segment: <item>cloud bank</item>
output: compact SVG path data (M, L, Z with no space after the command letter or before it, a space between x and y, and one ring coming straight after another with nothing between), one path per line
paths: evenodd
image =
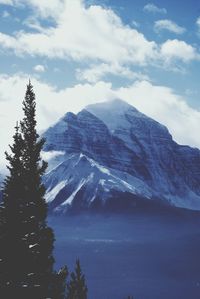
M97 5L86 6L84 1L78 0L0 0L0 3L20 7L28 6L33 14L25 20L24 30L7 34L0 31L0 50L19 56L45 58L45 64L36 64L33 68L38 77L31 78L37 98L37 109L38 129L42 131L55 122L68 111L77 112L89 104L117 98L124 100L135 106L137 109L167 126L177 142L193 146L200 147L200 141L197 136L200 120L200 112L193 109L186 103L186 99L176 93L170 88L153 84L143 72L147 66L154 66L166 69L171 69L175 66L189 63L193 61L199 61L200 55L197 47L179 39L171 39L165 40L161 43L147 39L138 29L123 23L120 17L111 9ZM27 82L30 75L20 73L9 76L0 73L0 134L1 138L0 155L3 156L3 151L7 148L7 144L11 142L11 138L16 121L22 118L21 105L24 95ZM58 89L57 87L38 80L39 73L45 72L47 59L52 60L56 59L77 62L76 77L82 82L69 88ZM159 20L155 23L157 30L168 30L180 35L185 29L167 19ZM112 83L103 81L105 76L117 76L130 79L131 83L127 83L126 87L113 88ZM154 4L150 3L144 7L144 12L156 14L160 13L167 14L166 8L160 8ZM49 27L43 25L43 20L51 20ZM200 28L199 18L196 25Z
M167 87L154 85L147 80L138 81L126 87L117 88L113 88L112 84L101 81L94 84L84 83L86 84L78 84L70 88L59 90L52 86L41 82L33 78L32 81L36 93L37 103L37 109L38 129L43 131L54 123L68 111L77 112L84 108L88 104L119 98L126 101L147 115L167 126L176 141L180 143L200 148L200 138L197 138L197 133L199 129L200 117L200 112L189 107L184 98L177 94L171 89ZM0 126L1 144L0 153L3 157L3 151L7 148L7 144L11 142L11 138L16 121L22 118L21 104L24 96L28 75L17 74L10 77L4 75L0 75Z

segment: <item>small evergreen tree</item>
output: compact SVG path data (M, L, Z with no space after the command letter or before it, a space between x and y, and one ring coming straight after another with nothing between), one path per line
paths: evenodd
M67 275L61 275L53 271L54 259L52 253L53 249L54 235L52 229L48 227L46 220L47 214L47 206L44 198L45 190L41 178L48 164L42 160L40 155L44 140L39 138L36 129L36 109L35 96L31 83L29 82L23 103L24 117L19 127L17 124L13 144L10 148L12 154L5 154L9 164L8 168L11 174L6 178L3 194L2 217L1 233L0 264L0 298L8 299L17 298L23 299L28 298L41 299L45 298L54 299L61 298L64 291L64 281Z
M72 272L70 281L67 286L67 299L87 299L87 294L88 290L85 281L85 277L82 273L79 258L76 262L75 272Z
M68 275L68 271L67 266L63 267L57 272L59 273L55 273L55 277L54 281L53 292L52 297L58 299L66 299L66 280Z

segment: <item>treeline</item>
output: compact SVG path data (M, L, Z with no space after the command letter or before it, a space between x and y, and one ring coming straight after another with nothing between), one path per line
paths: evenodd
M10 153L6 153L6 158L8 165L9 174L5 180L3 190L3 199L0 208L0 298L5 299L77 299L87 299L87 295L88 291L85 280L85 276L82 272L79 259L76 261L75 270L69 275L67 266L63 266L58 272L54 271L54 260L53 253L55 237L53 230L47 225L47 218L48 208L44 198L45 192L45 188L42 182L42 177L47 167L47 163L41 159L41 151L44 144L45 140L39 137L36 128L36 106L35 95L33 91L33 87L29 81L23 103L23 108L24 116L21 122L16 124L13 140L13 144L10 148ZM128 299L133 299L129 295Z

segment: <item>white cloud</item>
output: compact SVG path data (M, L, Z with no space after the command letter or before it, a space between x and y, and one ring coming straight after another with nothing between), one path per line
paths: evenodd
M185 100L182 96L176 94L172 89L162 86L156 86L146 80L138 81L127 87L123 87L115 89L112 87L111 83L99 82L95 84L78 84L73 87L59 90L52 86L41 82L33 78L32 81L36 93L37 105L38 130L43 130L63 116L67 111L78 112L87 105L115 98L120 98L128 102L133 105L142 112L162 123L166 125L169 129L176 141L182 144L188 144L192 146L196 146L200 148L200 140L197 133L199 131L200 113L188 106ZM16 121L22 118L21 104L29 75L17 74L9 78L7 75L0 75L0 129L1 143L0 154L2 158L7 144L11 142L11 138Z
M166 14L167 12L168 11L164 8L160 8L154 4L153 3L149 3L145 5L143 9L145 12L152 13L157 13Z
M161 49L161 55L166 62L169 63L173 62L173 60L177 59L187 63L193 60L198 60L200 59L200 55L194 47L189 44L186 43L186 42L179 40L175 39L173 40L168 40L164 43L162 44Z
M174 22L168 19L162 19L164 20L159 20L155 22L154 27L155 31L159 32L160 31L165 30L178 34L183 34L186 30L185 28L180 26Z
M117 61L120 64L129 63L143 65L150 60L154 59L157 48L156 42L148 41L143 34L132 28L123 24L121 20L112 10L104 8L100 6L94 6L85 7L83 2L80 0L69 1L65 0L65 6L57 19L55 27L45 28L39 28L39 32L32 33L28 32L18 32L12 36L6 34L0 33L0 44L2 48L14 50L16 54L21 55L25 54L45 56L51 58L59 58L66 59L71 58L77 61L84 59L97 60L106 63L113 63Z
M27 18L25 22L27 26L37 30L33 32L20 31L16 32L11 35L5 34L0 32L0 47L7 50L14 51L15 54L20 56L25 55L40 56L52 59L58 58L67 60L71 59L77 62L85 62L96 67L91 67L80 75L91 82L95 82L97 78L102 78L102 75L110 73L117 75L117 71L123 77L131 78L139 78L137 74L130 69L136 65L142 67L149 65L157 65L165 67L166 63L171 66L171 70L175 69L171 65L173 61L184 63L193 60L198 59L197 50L193 47L183 41L169 40L162 45L157 44L156 42L147 40L144 35L137 30L127 25L125 25L116 13L110 9L97 5L84 6L84 1L78 0L65 0L57 2L53 0L47 9L48 4L47 0L43 1L35 0L18 0L17 3L30 5L36 11L36 15ZM39 16L44 18L50 16L55 19L55 24L50 27L42 27ZM186 58L183 57L186 53ZM110 65L110 70L107 69Z
M34 66L34 71L41 73L46 71L44 70L46 70L44 65L39 65L41 64Z
M77 79L82 80L86 80L91 83L93 83L97 82L102 79L105 75L112 75L127 78L132 80L139 79L148 79L148 76L143 74L139 72L134 72L127 67L123 66L120 65L116 63L114 64L107 64L103 63L101 64L91 65L90 67L84 70L78 69L77 70Z
M167 126L174 139L181 144L187 144L191 146L200 148L200 139L197 133L198 131L200 120L200 112L192 108L187 104L185 99L181 96L176 94L173 90L167 87L161 86L157 86L153 85L149 82L145 81L138 81L131 86L124 88L120 88L118 92L119 96L133 105L138 109L147 115L151 117L161 123Z

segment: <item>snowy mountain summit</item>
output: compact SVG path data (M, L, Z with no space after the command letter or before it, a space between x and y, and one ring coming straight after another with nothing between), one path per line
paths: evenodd
M186 146L181 146L174 142L166 127L146 116L127 103L120 100L115 100L88 106L76 115L68 112L58 123L48 129L44 134L46 141L43 155L49 159L49 168L44 180L47 190L46 199L53 211L65 212L69 210L86 210L90 209L101 210L118 210L134 208L143 203L152 204L156 203L200 210L200 151Z

